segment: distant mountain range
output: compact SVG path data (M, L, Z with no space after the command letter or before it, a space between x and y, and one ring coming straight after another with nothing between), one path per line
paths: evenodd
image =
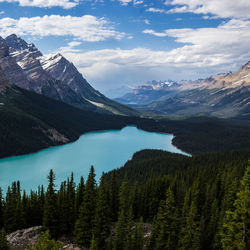
M60 54L45 56L38 50L34 44L29 44L21 38L13 34L4 39L0 37L0 66L9 81L13 84L24 89L29 90L66 103L85 110L94 111L104 113L110 113L124 115L136 115L139 113L128 107L115 102L106 97L91 86L73 64Z
M250 61L240 68L237 72L233 73L231 72L210 77L206 79L201 79L194 81L183 81L178 83L171 81L153 81L137 87L130 93L128 93L121 97L114 99L121 103L126 104L141 111L154 113L159 115L176 116L210 115L222 118L231 118L250 119Z
M169 80L167 81L154 80L141 85L140 85L134 88L133 88L131 92L127 93L121 97L113 99L121 103L126 104L136 104L143 105L151 103L153 101L157 100L163 96L175 94L180 84L174 81Z

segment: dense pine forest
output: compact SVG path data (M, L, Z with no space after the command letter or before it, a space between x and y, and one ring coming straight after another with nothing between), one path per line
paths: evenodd
M18 181L12 183L5 194L0 196L0 225L3 229L0 234L0 249L8 249L5 234L20 229L43 224L44 232L39 239L40 243L47 240L55 249L60 249L60 243L55 241L63 235L73 239L76 244L95 250L108 249L112 250L169 249L250 249L250 205L249 201L250 187L250 151L236 151L204 154L191 157L155 150L145 150L135 154L133 158L123 167L103 175L98 181L95 177L94 167L91 167L87 181L81 178L79 183L75 183L73 174L58 187L54 186L56 174L51 170L48 176L48 187L39 186L37 190L27 193L21 189L21 185ZM54 241L48 240L48 232ZM33 249L44 249L42 248L29 248Z

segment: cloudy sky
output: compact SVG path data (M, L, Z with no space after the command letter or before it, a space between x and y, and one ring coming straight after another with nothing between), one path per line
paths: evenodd
M135 85L149 80L158 79L164 80L169 79L177 80L186 79L195 79L230 70L234 71L240 66L250 60L250 0L244 0L143 0L0 0L0 35L4 37L11 34L15 33L30 42L34 42L43 54L61 53L76 65L86 78L93 86L106 93L111 89L124 85Z

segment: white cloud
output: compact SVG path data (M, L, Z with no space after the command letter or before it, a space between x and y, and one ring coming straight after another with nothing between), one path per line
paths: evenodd
M150 9L149 7L146 11L148 12L159 13L167 13L167 11L163 9L150 7Z
M175 6L168 12L171 13L181 13L190 12L198 14L212 14L219 17L226 18L241 18L245 19L250 18L250 1L248 0L239 0L235 1L229 0L168 0L164 3L167 5L171 5Z
M143 33L148 34L149 34L160 37L165 37L168 35L164 32L160 33L159 32L155 32L155 31L151 29L147 29L143 31Z
M150 25L150 21L147 19L145 19L144 22L145 24Z
M25 6L36 7L44 8L47 7L61 7L67 9L73 8L73 7L77 6L80 0L0 0L0 2L7 2L11 3L15 2L20 4L18 5L25 7Z
M70 45L68 46L75 47L81 45L81 42L77 41L73 41L67 44Z
M98 18L94 16L86 15L81 17L65 16L55 15L47 16L40 17L35 17L29 18L23 17L19 19L5 18L0 19L0 36L6 36L13 33L17 34L21 36L27 35L43 37L48 36L70 36L82 41L93 42L102 41L110 39L114 39L119 40L123 38L126 34L116 31L112 24L105 18Z
M122 4L120 5L126 6L130 3L133 3L134 5L138 5L143 3L145 1L143 0L117 0Z
M144 0L134 0L133 3L134 1L134 5L137 5L145 3L144 2Z
M208 75L235 69L250 59L250 21L236 20L235 19L222 24L216 28L184 29L171 29L165 30L162 34L175 38L180 44L180 47L169 51L159 50L159 51L143 48L137 48L129 50L118 49L108 49L89 51L71 51L65 52L65 56L75 63L88 80L101 90L109 87L111 88L123 83L133 84L152 79L194 79L208 76ZM154 34L151 31L147 33Z

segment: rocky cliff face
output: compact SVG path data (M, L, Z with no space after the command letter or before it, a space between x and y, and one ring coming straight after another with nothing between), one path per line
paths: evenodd
M66 84L67 85L75 92L85 98L97 97L101 94L92 87L90 85L83 77L78 71L75 66L71 63L64 57L60 54L56 54L56 55L48 57L44 57L40 58L41 64L44 70L51 75L54 79L59 80Z
M110 113L125 115L123 114L134 115L138 115L138 112L132 110L125 106L119 104L109 99L102 94L91 86L73 64L60 54L56 54L56 55L44 57L40 57L39 59L44 70L51 76L55 79L61 82L67 86L83 100L98 109L102 109L102 110Z
M13 34L4 39L0 37L0 55L1 53L0 65L5 73L10 82L20 87L49 97L66 103L82 109L106 113L112 113L126 115L137 115L138 112L117 103L107 98L96 90L86 81L73 64L61 55L59 54L52 56L45 57L35 46L34 44L29 44L21 38Z
M16 85L23 88L29 88L30 83L27 78L21 67L17 64L15 60L9 53L9 49L7 46L4 46L0 47L0 66L2 70L3 70L6 76L11 83L15 83L15 85Z

